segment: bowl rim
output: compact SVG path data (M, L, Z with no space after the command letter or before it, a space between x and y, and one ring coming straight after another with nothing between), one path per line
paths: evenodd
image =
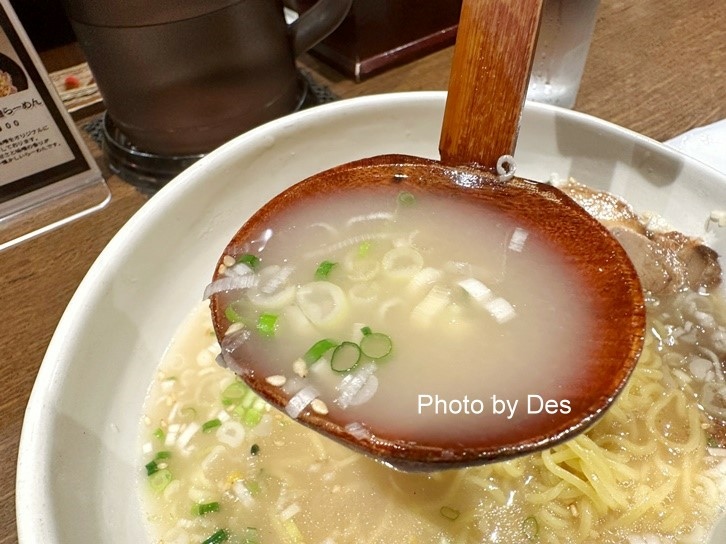
M38 370L25 410L19 442L15 486L15 499L17 531L19 543L51 542L59 537L52 507L55 499L47 483L47 475L52 469L49 444L42 431L45 413L62 394L62 389L54 385L73 363L72 352L76 337L77 316L84 313L107 284L107 276L117 265L118 257L144 237L144 228L148 221L166 208L202 178L215 163L224 162L241 147L266 135L278 131L291 124L315 118L320 122L338 117L340 113L361 108L375 108L382 104L391 105L424 102L440 105L446 97L446 91L414 91L371 95L340 100L297 112L262 125L230 140L180 174L140 207L112 238L93 263L73 294L57 325ZM555 106L527 101L523 115L558 116L570 122L637 143L649 150L688 164L706 177L715 178L726 184L726 175L696 159L653 139L626 128L588 114Z

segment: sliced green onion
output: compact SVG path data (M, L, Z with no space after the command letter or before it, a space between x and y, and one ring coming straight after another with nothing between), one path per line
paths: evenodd
M401 191L398 195L398 203L405 206L409 206L415 203L416 199L412 193L405 191Z
M153 432L153 436L158 439L162 441L164 440L166 435L164 431L159 427Z
M194 504L192 508L192 515L201 516L206 515L206 514L219 511L220 507L219 502L211 502L209 503L202 503Z
M254 456L258 454L260 450L260 446L256 443L251 446L250 453Z
M233 407L232 414L238 418L238 419L243 420L245 416L247 409L240 404Z
M259 316L257 324L257 329L262 335L267 336L274 336L276 328L278 316L274 314L264 313Z
M257 481L253 480L245 480L243 483L244 487L248 490L251 495L254 496L258 495L261 491L261 486Z
M239 381L235 381L225 388L222 393L222 403L226 405L232 404L241 400L249 390L247 386L244 382Z
M163 491L172 480L172 476L171 472L167 469L160 469L150 475L148 480L151 487L154 491L159 492Z
M255 402L258 398L256 394L250 389L245 395L245 396L242 400L241 404L244 408L248 408L252 407Z
M372 245L370 240L366 240L366 241L361 242L358 247L358 252L357 252L359 257L365 257L370 251Z
M227 405L234 405L232 412L240 421L248 427L254 427L260 423L267 409L267 404L245 385L244 393L238 388L233 389L231 392L236 398L224 398L223 403ZM238 395L243 395L241 399Z
M237 313L237 312L232 305L226 307L224 314L227 320L231 323L243 322L243 320L241 315Z
M219 544L228 540L230 535L229 535L228 531L224 529L220 529L202 542L201 544Z
M332 355L330 363L332 370L342 373L349 372L359 365L361 358L361 349L356 343L345 341L335 348Z
M259 424L264 414L260 411L253 408L250 408L245 411L242 421L246 426L250 427L254 427Z
M538 522L534 516L528 516L522 523L522 530L527 539L531 541L536 540L539 530Z
M252 254L244 254L236 258L236 262L244 264L248 266L253 270L257 268L261 262L260 258Z
M360 342L360 349L363 355L372 359L380 359L388 355L392 350L392 342L389 336L382 333L374 333L372 332L364 335Z
M186 406L180 410L180 414L184 419L188 420L192 420L196 418L197 413L196 409L190 406Z
M361 333L365 336L369 335L372 333L372 329L370 327L366 326L365 326L360 329Z
M256 314L251 305L242 300L234 300L225 307L224 312L226 319L231 323L238 323L250 327L254 326L256 318Z
M317 361L329 350L338 346L338 343L329 339L324 339L317 342L304 354L303 359L308 366L311 365Z
M147 472L147 476L150 476L154 474L160 470L155 460L151 461L145 465L145 468Z
M327 279L330 273L337 263L325 260L327 261L321 262L317 268L314 276L316 280L322 281Z
M155 460L160 460L167 459L171 457L171 452L167 451L158 451L155 457Z
M282 521L282 526L286 531L288 535L290 542L295 543L304 543L304 536L295 522L293 518Z
M253 527L247 527L241 536L241 544L260 544L260 538L258 529Z
M460 512L458 510L451 508L447 506L442 506L440 509L440 514L447 519L454 521L460 516Z
M218 418L214 418L202 424L202 432L207 433L220 426L221 426L222 423Z

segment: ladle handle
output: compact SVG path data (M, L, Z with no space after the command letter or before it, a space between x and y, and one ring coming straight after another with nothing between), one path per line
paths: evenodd
M439 147L442 163L454 166L475 165L493 172L500 157L514 152L532 64L543 0L463 0Z

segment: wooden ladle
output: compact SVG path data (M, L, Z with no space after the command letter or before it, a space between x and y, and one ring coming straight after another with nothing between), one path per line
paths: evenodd
M440 143L441 161L398 155L377 156L336 167L302 181L277 196L251 217L232 239L218 262L214 280L221 279L223 266L279 213L324 194L341 194L360 187L400 190L425 191L467 200L527 226L557 250L574 269L597 311L587 334L591 361L586 378L558 393L571 401L571 410L537 419L535 423L512 425L504 435L488 433L486 428L472 427L465 441L400 440L370 427L365 435L352 431L346 420L305 407L296 420L346 445L400 469L424 471L467 466L501 460L551 446L587 429L615 399L636 363L643 344L645 321L643 297L638 277L624 250L608 231L559 190L551 186L510 176L513 154L535 45L542 0L464 0L462 10ZM243 347L234 352L234 368L251 388L276 407L283 409L292 397L269 377ZM225 313L224 296L217 293L210 296L215 332L222 343L231 324ZM564 361L575 371L579 371L580 361Z

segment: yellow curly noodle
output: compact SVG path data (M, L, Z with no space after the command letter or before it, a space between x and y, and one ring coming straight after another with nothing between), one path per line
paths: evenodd
M707 529L724 501L724 475L714 467L718 459L707 455L706 425L689 384L678 380L663 359L671 350L650 332L635 373L612 408L587 433L549 450L499 464L433 474L401 474L344 448L273 412L267 412L257 426L247 427L243 442L232 447L219 441L214 432L197 431L183 448L153 436L156 428L176 429L180 437L191 420L201 424L225 411L234 414L234 406L222 406L218 399L235 379L213 362L217 348L211 339L208 309L202 307L170 348L146 404L144 464L160 449L171 452L164 465L174 474L168 486L148 492L145 503L152 533L164 544L200 543L221 530L229 532L231 542L243 542L240 531L252 527L261 542L345 544L360 542L363 534L367 543L425 543L464 544L482 542L564 544L621 544L638 535L658 535L663 544L704 542ZM192 505L218 501L220 511L201 516L190 513ZM259 448L258 455L249 455L253 444ZM653 329L666 329L662 323L653 322Z
M648 334L643 354L631 379L615 404L589 432L543 453L508 462L521 467L526 484L521 487L527 510L539 521L541 541L554 543L607 542L622 542L624 537L633 534L653 533L685 539L693 533L700 534L703 527L714 515L723 497L715 482L707 475L708 467L704 454L707 440L699 410L694 400L681 390L666 388L663 384L664 367L653 336ZM499 484L506 487L506 478Z

